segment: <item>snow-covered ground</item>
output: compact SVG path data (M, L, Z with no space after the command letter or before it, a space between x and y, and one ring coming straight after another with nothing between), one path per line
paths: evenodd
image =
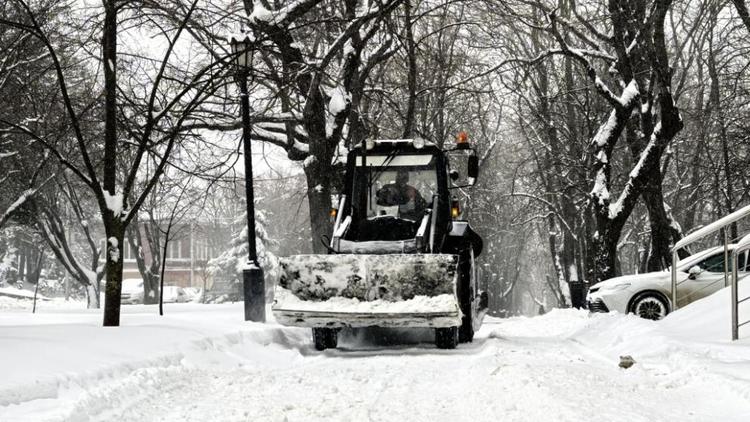
M13 310L27 310L31 312L33 308L33 291L19 289L12 287L0 288L0 311ZM48 298L40 294L37 296L36 309L41 312L42 310L46 311L62 309L86 309L86 301L71 299L67 301L63 298Z
M0 421L116 420L121 421L285 421L333 420L420 421L575 421L592 419L610 421L750 421L750 328L741 332L743 340L730 343L728 293L727 289L656 322L615 314L590 316L586 311L557 310L535 318L488 319L473 343L449 351L434 348L430 331L399 332L380 330L345 332L337 350L315 352L306 329L242 322L242 304L168 304L165 317L157 317L154 306L124 306L121 328L101 328L101 312L94 310L44 309L33 315L26 310L0 312L0 375ZM637 363L629 369L618 368L621 355L631 355ZM750 307L743 308L744 318L750 320Z

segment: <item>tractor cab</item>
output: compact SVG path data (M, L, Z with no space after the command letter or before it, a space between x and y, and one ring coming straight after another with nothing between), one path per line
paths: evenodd
M344 191L339 203L331 248L336 253L437 253L447 247L446 236L451 232L453 223L459 216L457 201L451 200L451 184L456 179L457 169L450 170L448 154L437 146L418 140L372 141L351 151L348 156ZM468 179L476 178L476 174L469 174ZM470 159L476 155L467 155Z

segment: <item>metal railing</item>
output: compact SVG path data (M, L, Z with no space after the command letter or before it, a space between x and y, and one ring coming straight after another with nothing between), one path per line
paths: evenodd
M750 300L750 296L740 299L738 287L739 282L738 269L738 259L739 255L748 250L750 250L750 235L745 235L738 243L733 251L732 255L733 273L731 293L732 317L732 340L737 340L739 337L739 327L750 323L750 319L743 322L739 322L739 304L748 300ZM748 264L746 259L745 265Z
M672 249L671 284L672 311L678 309L677 284L677 270L676 265L678 261L678 256L677 251L720 230L723 230L724 248L724 274L725 288L729 283L729 260L730 256L729 249L729 236L726 228L733 223L745 217L750 215L750 205L742 208L696 231L685 237L676 243ZM733 274L732 281L732 340L738 339L738 327L747 323L738 324L738 303L749 299L747 298L738 301L738 295L737 286L738 282L736 261L738 247L732 253L733 264L732 269ZM747 235L741 242L747 240L747 248L744 250L750 249L750 240Z

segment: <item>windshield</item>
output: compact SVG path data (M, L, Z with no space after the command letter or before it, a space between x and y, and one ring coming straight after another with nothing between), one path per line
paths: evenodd
M367 156L365 160L366 168L362 166L362 157L357 157L357 188L365 188L366 203L365 214L368 220L384 216L388 216L415 221L420 221L432 200L433 195L437 193L437 182L435 166L435 157L431 155L397 155L393 156Z

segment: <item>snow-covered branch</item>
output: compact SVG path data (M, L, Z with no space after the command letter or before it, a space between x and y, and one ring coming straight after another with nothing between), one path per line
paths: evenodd
M598 75L594 66L586 57L583 50L572 48L567 43L557 27L558 18L555 13L550 13L549 18L551 23L550 28L558 43L562 52L567 55L575 59L585 68L587 75L594 85L599 94L603 97L614 107L619 109L631 107L634 99L638 95L637 85L632 81L620 97L613 93Z
M509 194L501 195L507 197L525 197L534 200L543 204L547 206L549 211L553 213L563 225L570 234L575 240L576 234L562 216L556 209L556 206L548 201L538 196L527 193L521 192L514 192Z

